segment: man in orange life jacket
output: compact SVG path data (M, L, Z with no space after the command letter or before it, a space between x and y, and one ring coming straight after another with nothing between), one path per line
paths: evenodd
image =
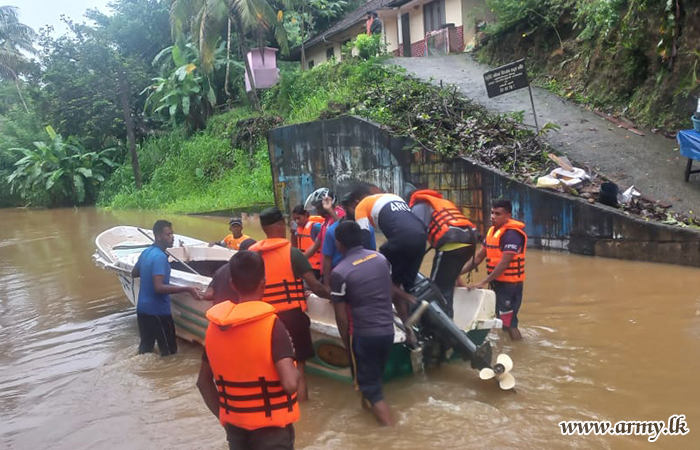
M203 300L208 301L213 301L214 305L228 300L238 304L238 295L235 290L231 287L230 278L230 271L228 265L224 264L223 266L216 270L212 277L211 281L202 297ZM239 250L246 250L251 246L257 242L252 239L247 239L239 246Z
M468 220L457 206L448 200L444 199L440 193L426 189L415 191L409 195L409 205L414 213L424 224L428 231L428 241L430 246L435 249L431 274L431 278L439 288L447 303L446 315L453 318L453 298L455 283L459 277L462 267L474 256L477 239L477 233L473 224Z
M304 209L303 205L297 205L292 211L292 217L297 226L297 230L292 241L292 246L297 248L304 253L313 246L316 238L320 232L324 218L320 216L311 216L308 211ZM321 273L321 267L322 257L320 250L307 258L313 269L316 277L320 279Z
M251 238L249 236L242 234L243 225L242 224L242 219L237 217L233 217L229 222L229 229L232 233L228 235L221 241L215 242L211 242L209 246L219 245L227 248L233 250L239 250L242 243L247 240Z
M240 298L239 305L228 301L215 305L206 312L209 322L197 386L207 406L225 428L230 450L280 449L289 450L294 449L294 429L292 424L300 419L296 395L299 382L299 373L294 364L294 351L285 326L276 316L274 306L261 301L265 288L265 265L259 254L248 251L240 251L230 259L229 265L232 288L236 290Z
M266 287L262 300L274 306L280 319L286 327L294 344L297 366L301 376L298 394L299 401L303 401L309 398L304 373L305 361L315 355L310 333L310 319L305 313L307 307L306 303L304 281L312 292L323 298L330 298L330 291L316 279L307 258L286 239L286 224L282 214L277 207L264 209L260 214L260 222L267 238L254 244L250 249L260 253L265 262Z
M313 255L322 250L325 240L326 233L328 229L332 224L336 223L346 216L345 208L340 205L336 205L336 198L333 192L325 188L315 191L323 193L325 189L326 195L321 198L316 200L312 203L316 210L317 215L323 217L320 232L316 238L313 245L304 252L308 259ZM322 264L321 274L326 275L323 271L324 269Z
M485 258L488 277L480 282L467 287L471 289L482 289L489 285L496 295L496 307L498 316L503 320L503 326L509 333L512 339L517 341L523 338L518 329L518 313L522 303L523 285L525 278L525 260L527 244L527 236L524 230L525 225L521 222L512 219L512 204L506 200L498 200L492 204L491 217L492 225L489 229L481 250L462 268L462 273L467 273L477 267Z

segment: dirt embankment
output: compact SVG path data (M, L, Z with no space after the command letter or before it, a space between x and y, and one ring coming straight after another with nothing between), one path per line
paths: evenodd
M538 73L537 82L557 94L616 115L626 116L639 124L672 132L692 127L689 117L695 109L700 92L700 4L694 0L672 0L671 5L665 0L647 0L646 2L632 1L620 10L609 29L599 29L594 34L584 32L586 24L575 9L585 2L570 2L571 6L560 15L555 24L544 23L536 24L525 20L495 34L486 35L479 51L479 59L492 65L508 62L521 57L527 57L531 68Z

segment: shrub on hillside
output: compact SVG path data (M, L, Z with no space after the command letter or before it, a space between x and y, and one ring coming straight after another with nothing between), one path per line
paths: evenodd
M100 205L123 209L146 209L188 213L221 210L273 202L269 161L264 140L260 142L252 158L247 151L231 148L229 140L224 137L213 136L208 132L199 134L187 140L181 139L176 133L146 142L138 152L144 163L144 187L140 190L135 189L130 164L125 164L115 172L100 199ZM224 126L220 123L211 126Z

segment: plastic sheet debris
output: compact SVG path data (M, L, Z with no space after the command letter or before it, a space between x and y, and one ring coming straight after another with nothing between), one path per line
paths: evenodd
M561 181L549 175L547 175L538 178L536 185L537 188L542 188L555 189L561 185Z
M568 185L573 187L590 178L583 169L577 168L574 167L572 171L565 170L562 168L557 168L550 172L550 175L565 182Z
M641 196L641 193L634 188L634 186L632 186L626 190L618 196L618 202L621 204L629 204L631 201L633 197L637 197Z
M547 175L538 178L536 186L539 188L557 189L563 185L570 188L575 188L581 185L585 181L591 179L583 169L572 167L570 171L560 167L553 170Z

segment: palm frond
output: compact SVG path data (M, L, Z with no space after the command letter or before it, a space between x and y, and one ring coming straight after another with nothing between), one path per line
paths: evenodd
M270 5L271 4L267 4L267 6L264 10L265 17L267 22L271 24L271 25L274 30L274 34L276 39L280 46L282 53L287 54L289 53L289 45L288 41L287 32L284 26L283 21L278 20L278 15Z
M240 18L244 28L243 32L248 32L256 29L260 26L268 27L264 20L263 14L259 5L260 0L235 0L235 12Z
M176 42L183 39L190 30L192 26L192 19L197 11L201 10L201 4L206 0L173 0L169 14L172 40Z
M18 53L24 51L35 55L37 52L33 45L33 40L37 38L37 34L31 27L19 22L18 9L12 6L0 6L0 42L3 47L8 50L12 50Z

